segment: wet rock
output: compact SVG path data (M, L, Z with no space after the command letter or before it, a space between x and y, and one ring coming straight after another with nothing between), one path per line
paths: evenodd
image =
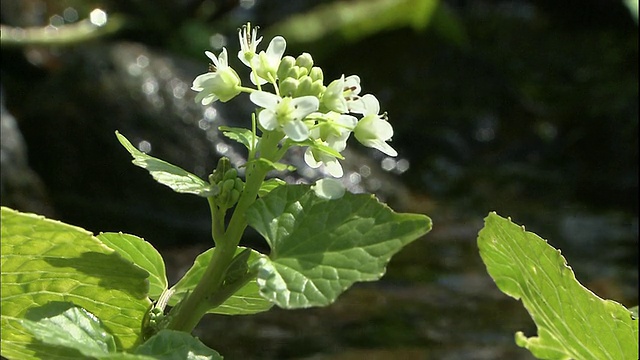
M32 212L53 217L54 213L43 182L39 177L28 165L27 152L26 146L15 119L11 113L5 108L3 92L0 87L0 162L2 169L0 176L0 198L3 205L26 212Z

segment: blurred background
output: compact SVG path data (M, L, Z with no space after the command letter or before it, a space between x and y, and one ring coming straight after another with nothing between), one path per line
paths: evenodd
M218 125L248 126L252 107L246 98L204 108L193 101L192 80L207 69L206 49L217 53L227 46L231 64L247 80L248 70L237 60L237 29L249 20L262 29L261 51L276 34L287 38L287 55L310 52L325 74L326 84L342 75L358 74L362 80L362 93L376 94L395 129L392 145L400 154L394 159L351 142L345 162L345 181L352 192L373 192L398 211L425 213L434 220L434 230L395 256L381 282L356 285L328 308L291 311L277 310L246 317L207 316L195 335L230 359L532 359L527 351L516 346L512 335L519 329L532 336L537 330L520 303L499 292L487 274L478 254L476 236L490 210L512 219L560 248L580 281L599 295L633 307L638 301L638 1L452 0L285 1L281 0L2 0L0 95L2 102L1 205L45 215L94 231L121 231L141 236L155 245L167 259L170 281L175 282L199 253L211 245L207 202L195 196L179 195L153 181L147 172L132 165L128 154L118 143L113 132L117 129L142 150L205 177L224 154L236 165L244 163L244 150L218 134ZM324 173L304 167L299 151L287 159L299 169L287 179L293 182L312 182ZM244 243L264 251L266 245L249 233Z

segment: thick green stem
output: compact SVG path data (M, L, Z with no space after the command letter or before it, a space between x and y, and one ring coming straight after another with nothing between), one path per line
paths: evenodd
M233 294L224 291L223 284L227 269L233 258L247 224L245 214L248 208L255 202L259 190L267 174L270 169L257 161L248 161L246 175L246 184L232 215L229 225L223 234L220 223L225 213L220 214L212 200L210 200L212 219L212 232L216 246L214 253L201 279L194 289L183 302L174 308L170 314L170 320L167 328L180 331L191 332L208 310L212 307L220 304ZM278 143L283 137L281 133L268 132L263 137L259 146L260 157L273 161L278 161Z

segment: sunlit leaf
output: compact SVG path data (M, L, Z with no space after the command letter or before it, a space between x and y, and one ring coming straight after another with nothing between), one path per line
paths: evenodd
M168 330L165 329L160 331L137 349L136 354L152 356L155 360L221 360L224 358L215 351L209 348L196 338L187 333L178 331Z
M156 300L168 286L164 262L162 257L154 247L143 239L134 235L119 233L102 233L96 236L99 240L111 248L115 250L124 258L129 260L149 273L149 297Z
M179 193L188 193L206 197L212 196L217 194L219 190L218 188L201 179L197 176L179 167L160 159L155 158L140 151L135 147L122 135L116 131L116 136L120 142L133 157L132 163L147 170L157 182L167 186Z
M115 338L118 349L130 349L140 337L142 319L151 303L147 297L148 289L148 272L133 264L102 243L90 233L83 229L35 215L22 213L3 207L1 213L1 323L2 355L10 359L65 359L64 352L35 340L32 335L21 326L20 321L28 315L39 311L51 302L71 302L96 315Z
M416 214L398 214L385 205L377 201L373 195L347 193L341 199L327 200L320 198L307 185L284 185L278 187L259 200L246 213L248 223L266 239L271 249L270 257L261 259L258 281L263 296L283 308L299 308L328 305L355 282L376 280L383 276L390 258L404 246L428 232L431 227L431 221L427 216Z
M57 303L53 302L44 306L46 312L52 312L51 316L46 316L36 320L22 319L21 324L38 340L45 344L58 348L66 348L76 350L85 356L96 357L117 351L114 338L104 327L98 318L86 310L69 303Z
M478 241L480 253L489 273L501 291L516 299L520 299L538 327L538 336L528 338L521 332L516 333L516 343L520 346L529 349L537 358L545 359L638 359L638 320L632 318L632 313L617 302L601 299L577 281L573 272L560 252L536 235L494 213L490 213L485 220L485 227L479 232Z

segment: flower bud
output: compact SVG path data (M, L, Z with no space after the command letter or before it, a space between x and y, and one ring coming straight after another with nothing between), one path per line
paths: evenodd
M223 180L234 180L238 175L237 170L234 168L230 168L224 173Z
M298 89L299 85L299 81L294 78L290 77L289 77L279 83L279 87L280 93L283 96L292 96L293 94L297 94Z
M308 76L304 76L300 79L296 94L296 97L310 95L314 96L318 94L312 94L312 79Z
M289 77L291 69L295 66L295 59L291 56L285 56L281 61L278 68L277 73L278 79L283 80Z
M317 67L312 67L309 73L309 75L314 81L318 81L318 80L322 82L323 80L323 72L321 68Z
M308 53L304 52L306 53L301 54L296 60L295 64L303 68L307 68L306 69L308 73L311 69L313 65L313 61L312 56Z
M233 179L226 179L222 184L222 194L230 192L235 186L235 180Z

